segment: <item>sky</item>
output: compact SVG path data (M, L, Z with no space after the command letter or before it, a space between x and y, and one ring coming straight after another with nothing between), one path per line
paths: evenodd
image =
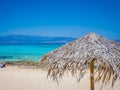
M15 35L13 34L22 35L28 35L47 36L57 37L61 36L74 37L78 38L90 32L93 32L112 39L119 39L120 37L120 0L0 0L0 36L7 35Z

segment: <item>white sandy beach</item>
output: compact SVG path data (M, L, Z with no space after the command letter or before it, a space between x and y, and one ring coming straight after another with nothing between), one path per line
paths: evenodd
M47 72L40 69L21 69L17 67L15 67L7 66L7 67L0 69L0 90L89 90L89 74L87 74L78 84L75 78L70 76L71 75L63 77L62 80L61 80L59 85L58 85L51 80L47 79L46 81L46 78ZM114 86L112 89L110 86L106 86L101 90L120 90L120 83L119 83L120 81L118 81ZM99 84L95 84L95 90L100 90L100 86L101 84L97 83Z

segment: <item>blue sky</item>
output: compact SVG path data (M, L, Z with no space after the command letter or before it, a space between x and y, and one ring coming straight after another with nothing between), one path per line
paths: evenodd
M28 35L47 36L61 36L76 37L78 38L90 32L94 32L96 33L112 39L116 38L120 38L120 1L118 0L0 0L0 36L2 35L17 34Z

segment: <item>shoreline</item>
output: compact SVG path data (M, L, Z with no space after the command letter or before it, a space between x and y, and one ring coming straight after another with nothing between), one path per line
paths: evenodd
M39 67L40 67L40 66L39 62L36 62L31 60L29 61L22 60L20 61L0 61L0 63L2 63L6 65L7 66L12 66L25 67L37 67L35 68Z

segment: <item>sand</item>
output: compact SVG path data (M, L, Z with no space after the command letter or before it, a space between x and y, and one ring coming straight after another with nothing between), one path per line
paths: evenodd
M90 85L89 84L89 72L78 84L76 79L70 75L63 77L60 82L59 85L51 80L50 79L46 79L47 72L40 69L24 69L16 67L11 66L7 66L7 67L0 69L0 90L89 90ZM111 86L108 85L103 88L102 90L120 90L120 83L119 83L120 81L118 81L118 83L117 81L112 89ZM95 85L95 90L100 90L100 85L102 84L98 83L96 84Z

